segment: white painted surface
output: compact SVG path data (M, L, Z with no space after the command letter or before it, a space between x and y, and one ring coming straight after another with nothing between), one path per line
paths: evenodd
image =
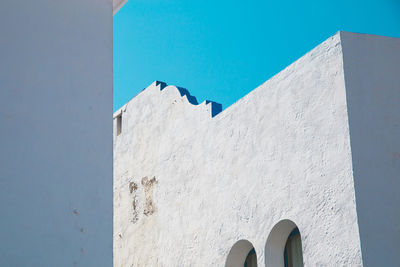
M400 260L400 207L400 109L400 39L362 34L353 34L342 32L346 89L349 114L350 130L355 185L359 226L364 266L400 266Z
M0 10L0 123L1 127L0 150L0 266L112 266L112 260L112 101L112 0L13 0L2 2Z
M114 266L224 266L232 246L239 240L248 240L254 245L258 258L258 266L264 266L265 250L267 239L273 227L281 220L288 219L294 222L299 228L302 238L305 266L361 266L362 262L355 201L350 140L340 34L337 34L310 52L214 118L210 117L210 106L189 104L186 96L182 97L176 87L170 86L163 89L155 83L135 97L122 110L122 133L114 139Z

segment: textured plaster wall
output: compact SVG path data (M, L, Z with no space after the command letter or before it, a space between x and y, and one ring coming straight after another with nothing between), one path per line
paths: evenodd
M112 0L12 0L1 1L0 16L0 186L0 266L112 266L112 261L112 52Z
M122 133L114 139L114 266L224 266L230 249L239 240L249 240L255 248L259 266L264 266L266 241L272 228L281 220L288 219L294 222L301 231L305 266L361 266L362 262L357 220L347 108L340 34L336 34L227 109L215 116L211 116L212 103L193 105L173 85L163 88L163 84L154 83L129 102L114 115L122 114Z
M360 34L341 33L343 46L345 76L353 160L354 176L360 234L364 266L398 266L400 262L400 224L400 196L399 192L400 184L400 39Z

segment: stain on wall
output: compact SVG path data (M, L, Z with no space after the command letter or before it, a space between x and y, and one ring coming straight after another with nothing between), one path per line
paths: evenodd
M132 196L132 216L133 214L131 221L133 222L131 223L136 223L138 220L138 213L137 209L138 203L137 196L136 192L138 188L138 185L134 182L133 181L129 183L129 191Z
M145 204L143 214L147 216L152 215L156 210L155 203L154 205L153 193L154 187L158 182L155 177L149 180L147 176L143 178L142 179L141 183L144 187L145 195Z

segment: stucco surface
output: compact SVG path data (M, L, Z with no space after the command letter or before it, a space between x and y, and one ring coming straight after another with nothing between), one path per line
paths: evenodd
M288 219L296 224L301 232L305 266L362 266L354 189L341 40L340 34L336 34L224 111L215 116L211 116L211 104L192 105L173 85L163 88L162 84L154 83L129 102L114 115L122 114L122 133L114 139L114 266L224 266L230 249L238 240L249 240L256 250L259 266L265 266L265 246L271 229L281 220Z

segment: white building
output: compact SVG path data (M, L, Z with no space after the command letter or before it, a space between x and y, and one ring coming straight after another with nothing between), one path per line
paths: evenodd
M400 266L400 208L400 94L400 39L343 32L339 32L221 113L220 106L212 102L197 104L195 98L185 90L156 81L114 114L114 266L257 266L307 266Z

